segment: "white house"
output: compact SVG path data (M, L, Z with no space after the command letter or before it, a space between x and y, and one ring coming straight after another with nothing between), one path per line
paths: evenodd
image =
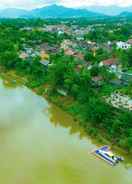
M116 58L110 58L105 60L104 60L99 63L99 67L100 67L104 66L108 68L110 72L115 72L113 73L117 72L118 68L118 64L119 66L118 61Z
M63 35L64 33L64 31L60 30L58 30L58 35Z
M122 49L126 50L130 48L131 48L131 44L130 44L126 42L125 42L120 41L116 43L116 45L118 49Z

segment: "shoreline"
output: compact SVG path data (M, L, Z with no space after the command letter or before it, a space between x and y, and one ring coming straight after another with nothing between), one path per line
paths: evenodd
M70 116L72 117L76 124L76 121L79 127L83 130L86 137L92 139L93 139L97 142L96 143L97 146L108 145L112 148L112 150L122 155L129 160L131 160L131 152L129 152L123 148L118 145L113 145L116 144L109 139L107 135L103 130L99 129L98 130L98 134L96 135L92 134L92 133L87 131L87 129L83 126L82 125L83 120L79 119L79 117L73 113L70 112L69 109L68 105L72 105L68 102L71 102L73 100L72 97L69 96L65 97L58 94L50 96L45 93L42 94L41 91L42 90L38 88L32 91L36 93L36 94L44 98L50 103L51 103L59 108L65 112ZM87 128L91 129L92 127L92 130L97 129L89 123Z
M86 127L84 127L82 122L84 122L76 114L70 111L69 106L72 104L73 100L70 96L65 97L58 94L49 96L46 91L46 86L44 91L44 86L41 86L36 88L32 88L26 85L27 80L28 82L27 78L21 76L17 74L15 70L9 71L4 69L4 70L5 71L0 71L0 76L4 82L4 84L5 86L13 88L19 86L19 85L22 86L23 85L32 90L33 92L42 97L59 108L60 108L65 112L72 116L73 120L78 123L80 127L83 130L87 137L91 137L89 138L94 139L99 143L97 144L111 145L109 146L113 148L112 149L122 153L124 155L128 157L132 156L131 155L131 152L129 152L123 148L122 148L117 144L118 145L114 145L114 141L110 140L110 138L103 130L96 128L89 123L86 123L89 125ZM96 132L98 133L94 134L94 130L98 131ZM1 70L1 67L0 69Z

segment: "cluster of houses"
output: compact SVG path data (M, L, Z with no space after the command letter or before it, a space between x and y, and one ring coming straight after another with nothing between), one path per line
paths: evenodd
M39 51L38 50L34 50L32 47L28 47L24 46L24 48L20 51L19 56L21 59L33 58L37 56L39 56Z
M48 66L50 62L49 60L49 56L48 52L45 51L45 49L43 49L43 45L42 47L38 47L34 49L30 47L24 47L23 50L20 51L19 56L22 60L29 59L27 60L32 60L33 58L38 57L40 58L40 63L44 65L44 66Z
M46 66L48 66L50 62L49 59L49 55L52 53L57 53L61 50L63 50L65 54L69 56L73 56L77 61L77 71L78 71L83 67L87 67L88 70L92 69L94 65L90 62L86 62L85 59L85 53L90 50L92 51L94 55L96 54L96 50L100 48L104 48L105 47L103 44L99 44L94 41L84 39L84 35L98 27L102 30L102 24L93 25L89 25L85 27L83 27L73 24L70 26L67 25L62 23L54 25L45 25L39 29L43 30L41 31L51 32L55 32L59 34L63 34L65 33L69 35L72 35L74 37L71 39L64 39L60 45L55 45L51 46L47 43L44 43L36 46L34 49L29 47L24 46L24 49L19 53L20 58L24 59L36 57L40 57L40 63ZM106 67L109 72L113 73L117 76L118 82L119 84L119 80L120 80L122 84L122 80L131 80L132 76L132 74L129 74L122 72L122 68L118 59L114 58L109 58L107 59L102 61L101 60L97 67L102 67L102 66ZM121 49L125 50L131 48L132 46L132 39L130 39L126 42L121 41L113 42L109 41L105 44L109 47L106 49L110 50L111 47L112 49L113 44L115 45L116 44L117 49ZM92 80L100 84L102 83L103 79L101 76L95 76ZM31 30L34 28L26 27L28 28L23 28L27 30Z
M129 39L129 40L125 42L121 41L114 42L108 41L109 42L103 44L99 44L93 41L84 39L84 35L86 34L94 28L92 26L88 26L84 28L82 28L76 25L68 26L64 24L60 24L58 25L47 25L40 29L43 31L51 32L55 32L59 35L66 33L67 35L71 35L74 37L71 39L64 39L60 45L52 45L52 46L47 43L41 43L32 48L32 47L28 46L25 44L19 54L19 57L24 60L27 59L31 59L35 57L39 57L40 58L40 62L43 66L47 67L52 64L50 60L50 54L53 53L57 53L61 50L63 50L65 54L66 55L71 56L75 58L77 63L75 70L78 72L84 67L88 69L89 70L91 70L95 65L89 61L86 62L84 57L86 52L90 50L94 54L96 54L96 50L100 48L104 48L108 50L112 49L115 44L117 49L119 49L126 50L131 48L132 46L132 39ZM118 59L113 57L112 57L99 62L96 67L105 67L110 73L114 73L116 77L116 78L110 81L112 85L116 85L116 88L119 84L121 87L128 84L131 80L132 82L132 73L123 72L122 67ZM114 93L109 96L110 97L105 97L106 102L117 108L123 108L132 111L132 99L127 96L120 93ZM91 81L94 86L97 87L101 87L104 82L104 78L100 75L98 76L94 76ZM63 89L58 89L58 93L59 93L64 96L68 95L67 94ZM28 31L32 30L29 26L28 28L27 26L26 31ZM97 25L100 26L101 28L101 25Z
M65 54L71 56L72 56L84 62L81 63L85 62L84 61L84 57L86 52L90 50L93 52L93 55L99 47L98 46L96 42L89 41L83 40L74 40L66 39L61 43L60 48L61 49L63 49Z
M111 84L118 87L121 86L127 86L131 81L132 83L132 73L130 72L131 73L123 72L122 70L122 66L117 58L110 58L105 60L104 60L100 62L98 66L100 67L104 67L103 66L111 73L115 74L115 76L116 78L111 81ZM103 79L103 78L99 76L100 77L96 76L96 83L97 81L100 85L102 83Z
M77 65L76 67L76 71L80 71L82 68L83 67L88 68L86 69L91 70L94 65L93 66L91 62L86 62L84 58L84 54L81 52L76 50L77 44L72 42L71 40L65 40L62 42L60 48L59 46L53 47L55 46L49 46L48 43L44 43L38 46L34 49L29 47L24 47L24 48L20 53L19 55L21 59L31 59L35 57L40 57L40 63L44 65L45 66L49 66L50 62L50 61L49 57L50 53L56 53L61 49L63 49L65 54L73 57L76 58ZM127 74L127 73L122 72L122 68L117 58L110 58L99 62L98 67L102 67L104 66L109 72L114 73L117 77L116 82L115 80L111 83L113 84L117 83L121 85L127 84L131 79L132 81L132 74L130 73ZM96 76L92 78L92 80L95 85L100 86L103 84L103 77L99 76ZM91 43L93 46L94 49L95 45L95 44L91 42Z
M130 39L126 42L120 41L116 43L117 49L121 49L126 50L131 48L132 46L132 39Z
M118 60L115 58L110 58L105 60L104 60L99 63L99 64L100 67L104 66L108 68L110 72L114 72L115 73L122 68L121 67L119 64Z
M106 45L107 48L110 49L111 49L115 44L117 49L126 50L130 49L132 46L132 39L127 40L129 41L115 41L111 42L113 41L108 41Z
M75 39L76 37L77 39L78 40L82 40L84 39L84 35L88 33L92 28L92 26L90 25L84 28L85 27L82 27L75 25L68 26L68 25L61 23L62 24L52 25L47 25L41 29L43 29L43 31L50 32L58 33L58 35L65 34L69 35L73 35Z
M65 39L61 44L60 46L58 45L51 46L47 43L45 43L38 45L34 48L28 47L24 45L22 51L20 51L19 55L21 59L25 59L29 58L40 57L40 63L48 66L50 62L49 59L50 52L51 53L56 53L60 50L64 50L64 53L67 55L72 56L78 60L79 62L77 67L81 68L80 65L86 65L87 63L87 68L90 70L92 68L92 64L88 62L86 63L85 59L84 58L84 52L79 49L78 50L78 46L83 47L84 50L86 51L90 49L94 54L94 50L96 53L96 49L98 49L98 44L97 46L96 42L88 41L76 41L78 42L69 39ZM110 58L100 62L98 66L100 67L105 66L108 70L109 72L114 73L116 74L119 80L123 78L131 78L132 76L131 74L127 74L123 72L120 64L117 58ZM102 80L101 77L96 76L96 79L93 80L98 80L99 82ZM129 39L127 43L132 46L132 39ZM123 42L116 42L121 44ZM51 27L53 26L49 27L47 28L53 28ZM54 26L53 27L54 29ZM81 45L82 44L84 45ZM128 77L125 77L126 76Z
M80 60L84 60L84 57L83 53L76 49L77 47L77 43L70 40L64 40L61 44L60 49L63 49L65 54L65 55L72 56Z
M131 98L125 95L120 94L122 93L114 93L112 94L111 95L111 96L106 98L106 102L112 105L113 107L118 108L122 108L127 109L131 111L132 111L132 99L129 99Z

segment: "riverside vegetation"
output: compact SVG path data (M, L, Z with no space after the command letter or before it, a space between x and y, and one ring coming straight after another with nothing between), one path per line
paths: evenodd
M54 32L40 31L40 28L48 22L40 20L26 20L22 19L10 20L1 20L0 29L0 57L1 73L6 75L6 71L14 71L19 76L25 79L23 84L36 91L41 95L46 95L48 99L60 106L72 114L75 118L79 120L81 125L87 133L97 137L100 134L110 140L114 144L123 148L127 151L132 152L132 112L125 109L118 109L113 107L105 102L104 97L117 89L117 87L111 85L110 82L116 76L112 73L108 72L105 67L98 68L96 64L101 60L113 55L116 55L121 58L121 62L125 56L127 64L125 62L126 68L132 67L131 59L132 48L128 52L118 51L114 49L109 53L100 48L97 52L95 57L91 51L85 52L85 59L87 63L89 61L94 63L93 69L88 70L85 64L81 66L78 60L71 56L66 55L63 49L61 49L55 53L49 53L49 59L50 63L49 66L41 64L39 55L33 57L29 57L22 60L19 56L19 52L23 49L23 45L26 44L34 49L38 44L47 43L52 47L59 45L66 39L72 39L72 35L62 34L64 35L59 35ZM94 85L92 78L98 76L103 76L103 84L98 86ZM129 92L132 88L131 82L128 86L123 87L123 91ZM120 37L124 35L122 30L113 36L116 37ZM127 36L128 38L131 34L129 30L131 25L128 25ZM114 28L117 23L112 23L107 25L107 30L113 24ZM59 90L63 91L66 95L58 94ZM109 35L106 34L102 36L107 40ZM93 41L92 35L88 34L84 38L91 37ZM27 28L26 32L24 27L29 28L30 25L31 29L30 31Z

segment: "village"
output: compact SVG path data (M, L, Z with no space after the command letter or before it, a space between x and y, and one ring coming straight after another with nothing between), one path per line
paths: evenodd
M71 117L70 120L76 129L77 127L83 131L86 135L97 138L101 141L105 138L113 145L118 146L131 153L132 151L132 24L131 20L118 17L112 18L107 17L99 19L77 18L61 19L57 18L39 19L1 19L0 26L0 70L2 80L1 83L5 90L11 92L15 90L29 91L29 95L22 97L22 102L26 103L25 108L28 110L26 114L32 118L33 112L29 113L29 102L34 109L34 112L45 111L43 106L46 102L49 104L46 108L46 119L48 107L52 106L53 115L55 113L55 128L58 123L62 121L60 113L56 113L56 107L67 114L62 123L71 134L76 133L76 131L70 129L70 125L67 121L67 115ZM30 98L30 94L39 99L34 103ZM42 106L42 110L36 107L37 104ZM26 112L22 110L24 106L20 106L20 112ZM45 125L45 117L41 122ZM8 94L4 94L1 90L4 96L8 96ZM18 97L16 102L20 103ZM6 107L4 112L8 112ZM11 117L13 112L11 107ZM52 116L48 118L52 121ZM23 120L25 123L25 114ZM36 126L39 122L37 119ZM13 104L15 103L13 96ZM42 105L40 101L42 99Z
M30 42L23 41L23 46L19 53L19 57L24 60L26 59L30 61L37 57L39 61L44 67L48 67L52 66L51 55L56 54L62 52L66 55L75 59L76 65L76 71L79 72L82 68L86 68L88 70L100 70L100 68L105 68L113 77L107 81L113 88L111 92L108 96L104 98L106 102L117 108L132 110L132 95L130 91L132 88L132 58L128 54L132 48L132 35L128 35L125 39L119 35L116 39L112 38L111 40L112 35L116 32L120 33L124 27L120 24L114 25L113 30L104 24L98 24L90 25L83 27L76 25L69 25L65 22L61 22L60 24L50 25L45 25L42 27L33 28L35 27L25 27L20 30L32 34L32 32L41 33L54 34L59 41L59 42L50 44L48 41L42 41L40 37L40 39L34 37ZM105 81L103 76L96 71L92 77L91 81L94 87L99 88L103 85ZM96 32L102 31L106 30L107 35L111 35L103 39L96 38ZM115 94L115 90L119 92Z
M113 184L132 184L132 0L20 0L1 0L0 3L0 132L0 172L0 183L3 184Z

